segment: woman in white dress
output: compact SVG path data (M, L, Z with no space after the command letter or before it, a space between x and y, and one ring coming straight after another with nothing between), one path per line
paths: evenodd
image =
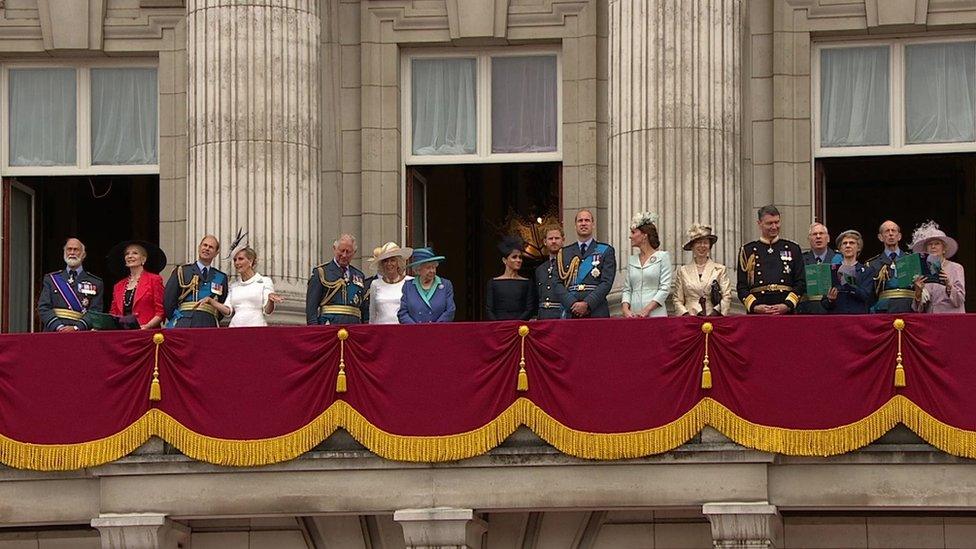
M671 291L672 265L669 253L659 249L660 241L656 225L657 215L647 212L635 214L631 224L630 243L633 248L638 248L639 254L630 255L624 277L622 292L622 310L624 318L667 317L666 303Z
M400 248L395 242L388 242L381 247L374 249L373 258L368 260L377 271L377 277L369 286L370 315L369 324L400 324L397 315L400 306L404 282L413 279L406 275L406 261L413 254L413 249L408 247Z
M266 316L272 314L277 303L281 303L285 299L275 292L273 282L271 278L256 272L257 254L252 248L246 247L234 252L233 257L234 266L240 278L230 284L228 296L225 303L221 304L215 300L211 303L225 316L232 316L229 327L248 327L267 326Z

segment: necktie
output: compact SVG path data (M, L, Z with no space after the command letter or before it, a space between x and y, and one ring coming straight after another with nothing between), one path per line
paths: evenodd
M72 269L73 270L69 270L68 277L69 284L75 284L75 283L78 273L77 271Z
M201 272L201 276L203 281L205 281L208 279L209 269L208 267L204 267Z
M821 257L817 257L816 259L816 263L818 264L822 264L823 260Z
M889 259L893 262L897 259L897 253L895 252L890 252L888 255Z
M587 245L585 242L580 244L580 254L581 256L585 256L586 254Z

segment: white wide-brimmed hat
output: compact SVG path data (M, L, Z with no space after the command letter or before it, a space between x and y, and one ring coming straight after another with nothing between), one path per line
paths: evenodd
M382 246L378 247L373 250L373 257L366 261L377 267L383 260L396 257L408 260L413 253L413 249L409 247L400 247L394 242L387 242Z
M928 221L915 229L912 235L912 239L911 248L913 252L920 253L925 252L927 244L933 240L940 240L944 243L945 249L945 257L950 258L955 255L958 250L958 245L957 241L947 235L944 231L940 229L938 224L933 221Z

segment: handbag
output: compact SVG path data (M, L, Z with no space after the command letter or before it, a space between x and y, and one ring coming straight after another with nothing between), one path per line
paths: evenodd
M720 304L722 300L722 292L717 280L713 280L710 287L710 299L712 303L714 309L712 314L715 316L722 316L720 309Z

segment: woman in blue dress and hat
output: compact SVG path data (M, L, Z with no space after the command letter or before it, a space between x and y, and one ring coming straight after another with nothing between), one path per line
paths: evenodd
M437 254L429 247L415 249L408 266L414 271L414 279L404 284L400 308L397 315L401 324L412 324L453 321L455 312L453 287L450 281L436 275L437 265L446 258Z

